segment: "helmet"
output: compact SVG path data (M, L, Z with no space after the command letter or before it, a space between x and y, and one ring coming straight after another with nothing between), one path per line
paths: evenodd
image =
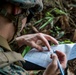
M43 5L42 0L0 0L0 14L6 17L12 21L16 27L17 28L16 31L16 35L18 33L19 35L18 31L19 33L21 26L22 22L21 24L21 19L22 19L27 16L27 22L29 22L32 17L33 17L36 12L40 12L43 8ZM10 3L14 5L18 6L24 10L24 12L20 15L17 16L13 15L12 15L8 13L7 12L5 9L1 8L1 4L2 5L7 3ZM27 12L28 10L29 12L30 13ZM26 15L29 14L28 16ZM15 17L14 18L14 16L15 16Z
M27 22L29 22L30 20L34 16L35 13L42 11L43 8L43 3L42 3L42 0L0 0L0 5L3 5L5 3L6 4L6 1L7 3L11 3L13 4L16 5L22 8L22 9L29 10L30 11L30 13L27 19ZM5 10L2 11L3 14L5 14L3 12L5 12ZM1 8L0 8L0 11L1 11ZM5 13L6 14L6 13Z
M38 12L41 11L43 9L43 5L42 0L1 0L5 2L9 2L12 3L16 5L18 5L22 8L24 9L28 9L33 7L37 9L34 10ZM0 1L0 2L1 2L1 1Z

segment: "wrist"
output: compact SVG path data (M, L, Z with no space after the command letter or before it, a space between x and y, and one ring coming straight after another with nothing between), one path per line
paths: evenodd
M18 36L15 40L20 48L22 45L24 45L24 41L23 38L19 37Z

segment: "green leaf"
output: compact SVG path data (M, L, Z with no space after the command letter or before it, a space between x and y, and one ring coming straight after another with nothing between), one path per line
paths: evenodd
M53 16L50 12L50 11L46 13L45 16L48 17L48 16L53 17Z
M76 7L76 4L71 4L68 6L75 7Z
M54 17L50 17L50 19L42 25L39 29L40 29L44 28L47 24L53 21Z
M68 14L63 11L56 8L53 10L57 13L55 14L62 14L66 15Z
M43 19L50 19L52 17L46 17Z
M41 22L42 21L44 20L42 19L41 19L36 22L35 22L34 26L35 25Z
M64 31L60 32L58 32L58 34L57 39L58 39L64 36L65 32L64 34Z
M27 52L30 51L31 47L30 46L26 46L22 54L23 58Z
M41 19L37 21L36 21L34 25L36 25L46 19L49 19L51 17L46 17L42 19Z
M60 40L59 43L60 44L73 44L75 42L73 42L68 39L61 42Z

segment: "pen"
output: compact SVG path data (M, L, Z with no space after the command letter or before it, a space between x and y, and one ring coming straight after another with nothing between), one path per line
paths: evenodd
M59 61L60 60L57 61L58 67L60 70L61 75L64 75L64 71Z
M59 61L60 60L57 61L58 67L60 70L61 75L64 75L64 71ZM52 53L55 53L54 49Z

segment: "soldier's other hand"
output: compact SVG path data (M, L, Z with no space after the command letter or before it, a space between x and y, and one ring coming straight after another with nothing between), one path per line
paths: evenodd
M59 58L60 63L63 69L65 69L66 68L66 55L64 53L62 53L63 52L57 51L57 53L56 54L52 54L52 62L47 66L46 70L44 71L43 75L58 75L60 73L60 70L59 70L57 62ZM57 55L56 54L57 54Z
M41 33L38 33L34 34L24 35L16 38L17 41L19 46L26 44L27 45L37 49L40 51L42 51L43 50L41 45L39 44L41 43L45 45L48 49L49 51L50 49L50 45L48 41L50 41L56 45L58 44L58 41L56 39L49 35Z

